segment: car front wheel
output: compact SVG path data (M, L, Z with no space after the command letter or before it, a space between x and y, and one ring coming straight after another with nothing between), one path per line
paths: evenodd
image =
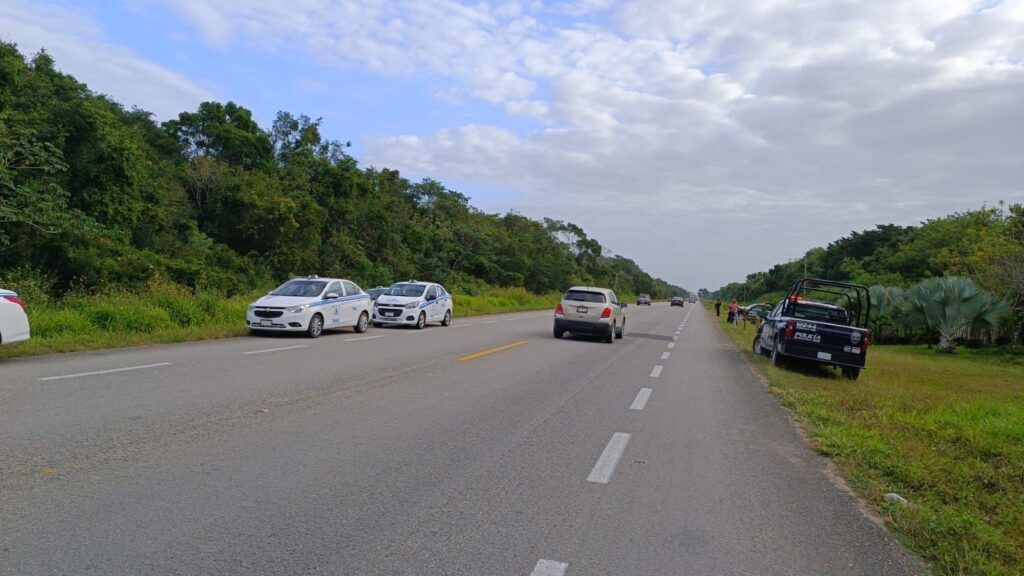
M308 336L312 338L317 338L322 336L324 324L323 317L319 314L315 314L311 319L307 331Z
M424 312L421 312L417 320L415 327L417 329L423 329L426 324L426 316Z
M755 335L752 345L753 351L756 355L763 355L764 351L761 342L761 337L760 333Z
M356 333L363 333L367 331L369 323L368 314L364 312L360 316L354 328Z

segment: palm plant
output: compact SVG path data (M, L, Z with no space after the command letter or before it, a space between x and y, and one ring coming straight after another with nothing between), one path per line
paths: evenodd
M939 336L938 351L948 353L956 352L956 340L967 336L972 330L994 329L1009 310L1008 305L1000 299L976 287L972 280L962 277L938 277L924 280L906 292L903 299L903 306L910 321L936 331Z
M876 337L880 337L887 332L891 333L900 322L904 313L903 305L904 291L899 287L876 285L869 288L871 304L871 312L872 330Z

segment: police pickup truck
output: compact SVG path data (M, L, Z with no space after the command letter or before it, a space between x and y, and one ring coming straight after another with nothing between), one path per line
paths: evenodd
M846 378L855 380L864 367L871 334L867 328L870 308L870 296L867 287L843 282L806 278L795 283L781 302L770 311L753 312L764 319L753 341L754 353L770 355L773 365L780 366L788 357L839 367Z

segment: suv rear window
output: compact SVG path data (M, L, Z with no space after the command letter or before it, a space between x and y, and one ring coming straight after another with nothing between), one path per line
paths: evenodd
M792 317L800 319L848 325L849 321L848 313L843 309L816 305L808 303L799 303L793 306Z
M573 301L579 301L593 303L606 303L606 298L604 294L599 292L584 291L578 290L568 290L562 300Z

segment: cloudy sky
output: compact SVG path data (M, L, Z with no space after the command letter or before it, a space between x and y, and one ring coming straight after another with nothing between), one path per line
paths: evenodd
M397 168L410 178L433 177L470 196L475 205L489 211L514 210L576 222L613 251L636 259L646 270L689 288L713 288L856 230L887 222L907 224L988 203L1024 201L1024 0L953 1L949 0L586 0L459 3L447 0L253 0L234 2L195 0L81 0L67 3L0 0L0 36L31 53L45 46L63 70L123 103L146 108L164 120L207 99L232 100L251 108L265 125L281 109L323 118L326 136L353 142L355 155L365 164Z

